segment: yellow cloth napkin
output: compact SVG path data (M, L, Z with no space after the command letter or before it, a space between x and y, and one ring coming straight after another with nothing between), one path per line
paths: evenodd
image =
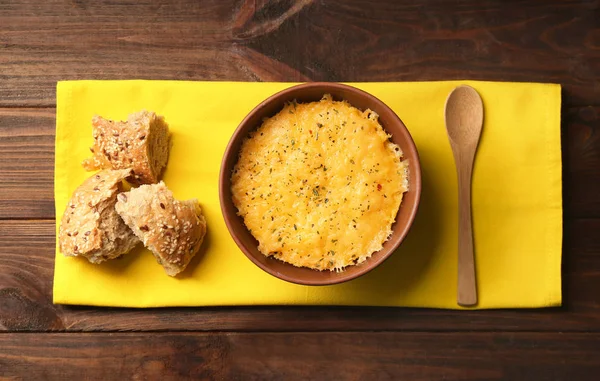
M71 81L58 83L55 182L57 227L72 192L89 175L80 165L92 146L91 119L94 114L124 120L129 113L147 108L165 116L173 135L173 145L164 181L179 199L199 198L208 223L208 233L200 253L179 278L168 277L147 249L139 248L121 259L94 266L82 258L65 258L57 249L55 262L54 303L133 307L281 304L401 306L456 308L457 260L457 182L454 164L444 125L443 110L447 95L458 84L470 84L482 95L485 109L485 121L473 175L473 217L479 299L478 308L539 307L561 305L562 198L561 191L560 86L551 84L501 83L469 81L395 83L358 83L352 84L377 96L391 107L407 125L418 147L422 163L423 191L419 213L409 235L396 253L381 266L365 276L341 285L316 287L294 285L268 275L253 264L243 255L229 235L220 211L218 192L218 175L222 154L232 133L244 116L257 104L270 95L293 84L286 83L135 81Z

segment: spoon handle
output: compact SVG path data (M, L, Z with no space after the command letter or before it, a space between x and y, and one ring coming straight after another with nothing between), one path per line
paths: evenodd
M458 193L459 199L458 206L459 212L458 231L458 286L457 303L462 306L472 306L477 304L477 294L472 227L471 202L471 181L473 164L472 160L464 165L457 165L458 185Z

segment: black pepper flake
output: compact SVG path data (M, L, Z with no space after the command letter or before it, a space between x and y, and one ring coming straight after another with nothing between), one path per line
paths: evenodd
M297 227L295 223L293 226L296 231L297 229Z
M140 136L139 140L141 141L145 139L146 137L146 135L141 135L143 136Z
M139 228L141 231L148 232L149 230L148 226L146 225L142 225L144 226L140 226Z
M165 209L165 206L161 201L160 206L162 209Z

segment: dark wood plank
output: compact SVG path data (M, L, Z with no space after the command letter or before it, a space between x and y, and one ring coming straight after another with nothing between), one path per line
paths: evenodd
M0 218L54 218L54 201L53 184L54 162L55 128L55 108L48 109L0 109L0 179Z
M235 25L254 12L253 4L234 0L182 1L157 3L151 0L135 2L54 0L40 3L34 0L25 0L0 4L0 105L21 106L52 106L55 102L55 86L57 81L69 79L148 79L265 81L280 79L291 81L308 79L295 69L245 48L233 33ZM302 9L291 4L281 10L291 12L280 20L283 21Z
M161 379L244 380L457 380L475 379L496 380L596 380L600 370L600 334L522 333L337 333L326 333L243 334L237 333L175 333L135 334L127 333L105 334L0 334L0 377L54 380L76 379L95 380L118 379L148 380Z
M583 107L581 108L563 110L562 121L563 177L563 200L564 216L569 217L600 217L600 107Z
M54 109L0 109L0 176L3 180L0 184L0 219L16 218L49 219L54 218L53 178L55 114ZM563 111L564 192L564 211L566 217L600 217L600 172L600 107L587 107L568 108Z
M376 6L366 5L363 0L324 1L184 0L173 2L138 1L134 3L123 1L22 0L0 3L0 105L51 106L55 103L55 84L57 80L90 78L105 79L251 80L402 81L453 79L486 79L490 80L555 82L564 84L566 105L573 106L600 105L600 23L600 8L597 1L523 0L506 5L498 0L464 0L450 3L440 0L417 3L379 0Z
M53 305L51 296L54 256L54 221L0 221L0 330L17 331L131 331L144 330L154 331L175 330L248 331L350 331L363 330L382 331L405 330L448 331L600 331L600 254L600 244L596 233L600 228L600 219L584 219L571 222L566 227L564 262L564 307L539 310L462 311L390 308L290 307L253 307L138 309L93 308Z
M0 3L0 108L0 150L0 379L287 379L508 379L512 380L597 379L600 369L600 244L597 233L600 228L600 138L600 5L597 0L518 0L508 5L498 0L402 2L383 0L368 4L360 0L223 0L160 2L150 1L20 0ZM565 230L563 282L565 307L545 310L454 311L390 308L294 307L126 309L56 306L51 304L54 246L54 207L52 193L55 85L58 80L87 78L273 81L399 81L457 79L556 82L564 85L563 135Z
M366 6L362 0L317 2L285 23L274 33L253 36L247 40L247 46L294 67L301 68L315 80L378 81L404 81L470 78L505 81L534 82L554 82L564 84L565 105L598 105L600 87L594 83L600 74L599 5L594 1L512 1L508 7L505 2L492 0L485 1L465 0L449 3L443 0L416 2L378 1L376 6ZM291 36L302 35L304 43L289 43Z

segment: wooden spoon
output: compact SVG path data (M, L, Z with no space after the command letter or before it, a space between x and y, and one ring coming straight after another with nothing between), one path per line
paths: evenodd
M463 85L456 88L450 93L446 102L445 113L445 122L457 169L458 185L459 234L458 239L458 286L457 303L462 306L472 306L477 304L477 293L474 256L471 210L471 182L474 159L481 133L483 122L483 103L477 91L471 87Z

